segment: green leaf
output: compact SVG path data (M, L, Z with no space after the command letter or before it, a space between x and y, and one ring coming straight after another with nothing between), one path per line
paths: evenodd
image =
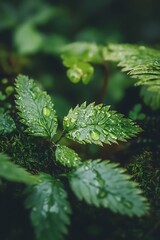
M15 123L14 122L11 116L6 113L4 113L4 111L1 107L0 109L0 134L5 134L10 133L16 129Z
M133 120L144 120L146 116L142 111L141 113L142 107L142 105L140 104L135 104L134 108L132 109L134 110L129 111L129 117Z
M103 56L105 60L109 61L118 62L118 66L122 67L122 71L127 71L130 76L136 79L136 81L135 85L144 85L147 87L144 87L141 94L144 98L144 102L148 105L154 110L158 109L160 106L160 50L153 49L148 47L128 44L111 44L107 47L104 47L103 52ZM154 92L153 90L154 87Z
M16 89L17 93L16 98L17 98L16 102L18 111L19 109L19 114L22 119L21 122L28 126L27 131L27 132L32 135L37 136L47 137L51 139L52 140L56 132L57 128L57 118L56 113L53 107L55 107L54 106L49 95L46 94L46 92L42 91L38 86L33 80L28 78L27 76L19 75L16 80Z
M151 110L156 110L160 108L160 85L159 87L157 86L154 87L142 86L140 94L144 101L144 102L146 105L151 107L153 109Z
M62 54L61 56L64 61L64 65L68 67L71 67L74 62L73 59L77 61L77 60L86 62L95 63L102 63L103 61L101 54L101 47L94 43L80 42L74 42L76 43L69 44L65 46L61 49ZM70 60L71 58L71 62Z
M94 68L89 64L84 62L79 62L75 63L72 67L67 70L67 75L71 82L74 83L78 83L82 78L82 82L85 84L89 84L88 83L92 77L94 72Z
M103 52L103 56L105 60L110 61L118 62L118 66L122 67L122 70L125 71L129 72L129 75L137 79L136 85L160 85L160 51L147 47L128 44L111 44L107 47L104 47Z
M64 66L68 67L67 74L68 77L72 83L78 83L81 79L84 84L88 84L92 77L94 73L94 69L92 65L89 63L103 63L100 50L101 49L98 45L84 42L80 43L76 42L78 43L69 44L62 48L62 53L61 58L62 56Z
M38 182L40 180L37 177L32 175L24 169L22 168L10 161L10 159L6 154L2 153L0 153L0 177L4 178L5 179L10 181L23 183L28 184L34 184Z
M129 119L124 118L122 114L119 114L114 111L109 110L110 106L103 106L103 104L96 105L92 103L87 106L85 102L81 106L77 105L73 110L71 109L66 117L64 117L63 126L67 137L80 143L92 143L100 145L103 143L111 144L109 143L115 143L120 140L120 141L124 141L134 136L141 130L139 126L136 125Z
M118 164L112 163L108 161L95 160L93 161L89 160L72 172L69 178L70 184L72 189L76 195L80 200L84 199L88 204L92 204L98 207L103 206L103 207L111 209L112 211L130 216L135 216L133 215L141 216L147 213L149 207L147 203L145 198L141 195L141 191L137 188L137 184L130 180L130 176L124 173L126 171L122 168L118 168Z
M70 222L69 215L71 211L70 205L67 199L67 194L62 184L59 180L54 179L50 176L46 174L40 174L40 178L42 182L41 183L27 189L26 193L28 194L25 204L26 208L31 210L31 218L32 224L35 230L36 240L60 240L64 239L64 235L68 233L67 226Z
M80 165L81 163L81 159L76 152L68 147L64 146L58 145L55 152L56 160L63 165L69 167L76 167Z
M35 29L34 25L30 24L30 22L25 22L25 23L20 25L20 27L16 29L14 39L15 44L19 52L19 53L24 54L33 54L37 52L42 47L43 43L43 38L41 34Z

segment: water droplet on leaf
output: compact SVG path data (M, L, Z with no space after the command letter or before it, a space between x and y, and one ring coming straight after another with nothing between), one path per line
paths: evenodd
M92 139L96 141L99 140L100 136L100 132L96 130L93 131L92 130L90 134Z
M80 132L78 130L75 135L77 136L75 137L79 137L80 136Z
M71 123L75 123L76 121L76 119L72 118L71 119Z
M107 135L110 133L106 130L103 130L103 132L106 136Z
M50 109L46 107L44 107L43 110L43 115L49 117L51 113Z
M98 195L99 198L105 198L107 195L107 191L106 190L102 188L102 189L99 190Z

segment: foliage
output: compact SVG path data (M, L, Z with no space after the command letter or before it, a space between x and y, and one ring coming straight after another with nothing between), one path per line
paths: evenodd
M17 165L11 162L9 157L6 155L2 153L0 153L0 177L2 177L6 179L6 180L25 183L26 184L34 184L39 181L38 180L38 179L26 171L22 168L21 168Z
M56 160L63 165L69 167L76 167L80 165L81 163L81 159L78 155L74 150L69 148L66 146L58 145L55 152Z
M130 76L138 80L134 84L138 86L142 85L146 85L144 86L142 91L142 95L144 98L145 103L150 106L154 109L158 109L160 106L159 96L160 82L160 65L159 61L160 55L160 51L158 50L143 46L139 46L128 44L111 44L106 48L104 48L103 55L105 60L109 61L118 62L118 67L122 67L122 71L128 72Z
M89 240L106 239L133 240L159 240L160 214L159 202L160 198L160 166L159 162L160 150L159 135L160 125L159 44L160 40L159 21L160 1L129 1L107 0L83 1L19 0L0 1L0 151L0 210L1 214L0 239L5 240L34 240L39 238ZM15 79L19 73L29 75L38 80L30 85L35 86L34 91L26 86L30 79L25 76L18 77L21 87L16 90ZM44 114L49 114L48 107L52 114L44 119L43 111L43 103L47 103ZM150 205L150 212L145 199L137 191L141 192L138 188L142 190ZM81 114L74 116L76 122L69 116L75 113L76 107ZM59 213L50 213L57 202ZM38 92L42 102L31 97ZM80 139L73 134L80 130L83 134ZM135 208L130 209L127 201L132 201ZM96 112L96 122L95 116L87 117L88 112L93 113ZM129 128L133 130L137 136L132 138ZM98 125L101 116L106 121L102 124ZM118 179L124 179L122 188L117 188L121 183ZM124 141L118 137L125 132ZM83 187L82 191L77 187L73 188L74 184ZM128 187L132 189L132 193L127 195ZM127 122L128 130L121 123ZM102 204L102 200L109 205L106 207ZM42 92L42 86L49 94ZM123 202L116 202L122 196ZM23 112L22 105L29 113ZM130 198L135 194L135 202ZM14 103L21 97L19 104ZM59 54L61 54L63 65L62 65ZM95 189L92 183L97 182ZM132 175L132 179L128 178L128 174ZM99 203L98 208L93 202ZM31 94L25 96L28 90ZM144 215L139 214L143 209ZM105 181L105 188L101 188ZM88 131L93 127L93 132ZM142 127L141 133L137 132ZM107 190L112 190L110 195ZM105 116L101 112L105 110ZM108 134L103 133L107 129ZM140 209L140 201L143 205ZM68 206L68 210L62 207ZM115 192L119 195L113 196ZM97 124L92 125L92 121ZM65 121L66 117L70 120Z
M25 207L31 211L31 221L34 228L35 236L37 240L45 239L49 240L53 238L57 240L64 239L64 235L68 232L67 227L70 223L69 216L71 212L71 208L67 198L67 193L63 184L68 179L72 189L80 200L85 199L87 203L97 206L102 206L116 212L130 216L141 216L148 213L149 207L146 200L138 189L137 184L132 181L128 175L124 173L125 171L116 164L101 160L82 160L74 150L67 146L59 144L60 140L65 137L80 143L93 143L99 145L103 143L113 143L119 141L125 141L139 133L141 128L131 120L123 117L122 115L110 110L109 107L102 104L95 105L94 103L87 105L86 102L81 105L69 110L68 115L64 117L63 125L63 129L58 139L54 139L58 126L56 112L53 104L49 95L41 89L35 81L23 75L19 75L16 79L15 87L16 93L16 106L18 111L15 118L18 131L24 134L24 131L33 137L42 137L37 139L37 145L41 140L46 147L46 155L49 154L49 168L45 167L45 159L39 159L44 165L44 170L46 173L39 173L39 164L35 165L37 171L29 173L19 165L24 166L23 160L23 156L18 165L10 161L6 155L1 154L1 166L0 176L8 180L25 183L29 185L25 191L26 198ZM16 131L17 141L19 142L19 136ZM11 151L11 156L15 159L15 155ZM22 153L24 150L22 145Z
M35 84L33 80L29 80L28 77L20 75L17 79L16 82L16 89L17 93L16 98L17 98L16 102L20 117L22 118L21 122L27 125L28 126L27 131L31 134L35 136L44 136L49 138L52 140L55 134L57 127L57 119L55 110L53 108L53 103L52 103L50 98L46 93L41 91L39 87Z
M76 106L73 110L71 109L68 114L64 119L63 126L64 124L64 129L68 137L81 143L93 143L98 145L102 145L102 143L111 143L111 142L115 143L119 140L124 141L138 133L142 129L135 125L131 120L123 118L124 115L118 114L114 111L110 111L108 106L103 106L103 104L96 105L92 103L87 106L85 102L81 106Z
M32 187L28 187L26 191L27 195L28 195L25 204L26 208L31 209L31 220L35 230L36 235L36 239L41 240L45 239L49 240L53 239L53 235L55 240L63 239L63 235L68 232L66 225L70 224L69 216L67 216L71 213L71 209L67 199L67 194L61 182L46 174L41 174L40 177L41 181L42 182Z
M90 64L99 64L103 66L107 67L106 62L118 62L118 66L121 67L123 72L127 72L132 78L136 79L135 85L138 86L144 85L141 96L144 98L144 102L148 105L153 109L157 110L160 106L159 89L160 91L160 64L159 60L160 56L160 51L156 49L149 48L149 47L127 44L108 44L107 46L103 46L94 44L82 43L73 43L63 48L62 49L62 58L64 66L68 67L67 74L72 83L78 83L82 78L82 82L86 84L91 80L93 73L93 68ZM84 76L88 79L86 81Z
M84 163L81 167L76 170L72 172L70 179L70 183L73 190L77 196L80 200L84 199L87 203L92 204L98 207L101 206L108 208L115 212L117 212L131 216L136 215L140 216L143 215L147 207L144 203L145 199L141 198L140 200L138 197L139 193L140 193L138 189L136 189L136 184L128 180L131 178L127 175L123 174L124 170L117 168L117 164L114 164L107 161L93 160L95 161L88 161Z
M142 108L142 105L140 104L136 104L133 109L133 111L132 109L129 113L129 117L133 120L144 120L145 118L145 114L141 112Z
M4 109L0 108L0 134L5 134L10 133L16 129L16 127L14 121L10 115L6 113L4 113Z

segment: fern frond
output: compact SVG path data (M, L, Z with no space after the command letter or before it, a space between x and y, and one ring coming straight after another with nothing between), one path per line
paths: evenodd
M70 184L73 191L80 200L85 200L88 204L92 204L98 207L102 206L110 209L114 212L116 212L130 216L135 216L133 215L141 216L147 213L148 209L148 205L145 198L141 195L141 191L137 188L137 184L130 180L130 176L124 173L126 171L118 167L118 164L112 163L108 161L94 160L89 160L72 172L72 173L69 177Z
M85 101L81 106L77 105L74 109L71 109L66 117L64 117L63 126L67 137L80 143L92 143L100 145L103 143L111 144L109 143L117 143L117 141L124 141L134 136L141 130L139 126L135 125L132 120L124 118L122 114L119 114L114 111L109 110L110 106L103 106L103 104L96 105L92 103L87 106Z
M28 127L26 131L31 135L38 136L47 137L52 140L56 132L57 128L57 118L56 113L53 107L54 107L50 97L46 92L42 91L34 81L26 76L23 75L19 75L16 80L16 93L17 91L16 99L17 109L19 110L19 114L21 118L21 122L25 124Z
M70 205L67 199L67 194L61 182L46 174L42 174L38 177L41 179L41 183L31 187L28 187L26 191L27 197L25 204L26 209L31 209L31 216L30 214L32 225L33 225L36 237L37 240L60 240L64 239L64 235L68 233L67 226L70 222L69 215L71 211Z
M160 51L147 47L128 44L111 44L107 47L103 49L103 54L104 60L118 62L118 66L122 67L122 71L126 71L132 77L136 79L137 79L136 85L155 85L160 86Z

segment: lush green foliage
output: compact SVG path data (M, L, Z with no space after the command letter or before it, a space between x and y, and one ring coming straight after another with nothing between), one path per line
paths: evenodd
M103 106L103 104L96 105L93 103L87 106L85 102L80 106L76 106L73 110L71 109L68 114L64 119L63 123L65 132L66 132L68 137L81 143L93 143L98 145L102 145L102 143L108 143L112 142L115 143L119 140L124 141L138 133L141 129L130 120L122 117L124 115L118 114L114 111L109 110L109 106Z
M136 184L130 178L125 172L125 170L121 168L116 164L101 160L82 160L76 152L72 149L59 143L62 138L66 137L81 143L93 143L99 145L103 143L117 143L117 141L125 141L139 133L141 128L135 124L132 120L125 118L122 115L110 110L108 106L101 104L96 105L92 103L86 106L86 102L70 110L67 116L64 117L63 124L64 129L58 140L54 140L53 138L57 130L57 121L56 112L50 97L31 79L23 75L19 75L16 79L15 87L16 93L16 105L19 117L15 120L22 123L22 127L19 131L26 131L30 135L42 137L50 142L48 147L51 151L51 157L50 161L63 168L56 173L52 165L47 174L42 174L32 175L9 160L7 156L3 154L0 155L1 159L0 163L1 167L0 176L8 180L29 184L25 192L27 199L25 203L26 208L31 210L31 221L34 228L36 239L39 240L44 239L49 240L53 239L58 240L64 239L64 235L68 232L67 225L70 223L69 216L71 209L61 178L64 177L69 180L72 189L80 200L84 199L87 203L111 209L112 211L131 216L140 216L144 215L148 212L149 206L146 200L142 195ZM28 128L25 130L24 125Z
M69 167L75 167L80 165L81 163L81 159L76 152L72 149L66 146L58 145L55 152L56 160L63 165Z
M27 209L31 209L31 220L35 230L36 235L36 239L41 240L45 239L50 240L54 239L57 240L63 239L63 235L68 232L66 225L70 224L69 216L71 209L69 203L67 199L67 194L61 182L46 174L42 174L38 177L41 179L41 183L31 187L28 187L26 191L27 195L28 195L26 200L25 205Z
M28 77L20 75L17 79L16 82L16 89L17 93L16 98L17 98L16 102L20 117L21 117L21 122L27 125L28 126L27 131L30 134L36 136L41 136L50 138L52 140L55 134L57 127L57 120L55 111L53 108L53 103L52 103L50 98L46 93L41 91L39 87L35 84L33 80L29 80Z
M93 160L95 161L88 161L84 163L81 167L73 171L70 178L70 183L73 190L77 196L80 200L84 199L87 203L92 204L98 207L101 206L108 208L115 212L117 212L131 216L136 215L140 216L144 214L148 208L147 205L144 205L145 198L139 198L138 196L140 192L136 187L136 184L128 180L131 178L127 175L123 174L124 170L117 168L117 164L110 163L107 161Z
M96 0L92 1L58 0L6 0L0 2L0 158L0 240L36 240L40 239L93 240L111 239L126 240L159 240L160 218L160 144L159 140L160 124L160 86L159 81L160 71L160 43L159 17L160 1L142 1ZM31 76L38 81L32 81L19 73ZM76 136L77 132L83 133L80 137ZM42 92L43 87L49 94ZM142 196L147 198L149 205ZM134 132L137 136L132 138ZM78 115L74 114L78 109ZM16 86L19 80L19 87Z
M38 182L39 181L38 178L37 178L26 171L22 168L15 164L11 162L9 157L6 155L2 153L0 153L0 177L1 177L7 180L15 182L21 182L27 184L34 184Z
M93 73L93 66L90 64L98 64L103 65L107 68L106 62L110 61L113 62L118 62L118 66L122 68L122 71L127 72L131 77L136 79L135 85L138 86L145 85L142 90L141 96L144 98L144 102L148 105L152 107L153 110L160 108L160 64L159 60L160 56L160 50L154 49L144 46L140 46L128 44L111 44L104 46L94 44L82 43L74 43L62 49L62 59L65 66L69 68L67 71L67 75L72 82L75 83L79 82L82 78L82 82L86 84L91 80Z

